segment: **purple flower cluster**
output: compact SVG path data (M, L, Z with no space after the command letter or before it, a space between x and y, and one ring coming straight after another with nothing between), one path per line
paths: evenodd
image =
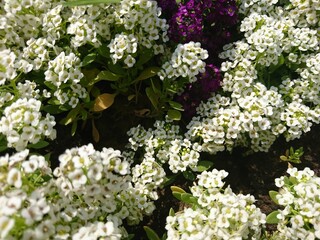
M176 98L176 101L181 103L184 108L184 117L188 120L192 118L196 112L196 108L200 103L202 101L210 98L212 92L215 92L220 87L220 83L222 79L222 75L221 74L220 69L212 64L206 64L206 71L198 76L197 82L193 84L188 84L185 90L181 95Z
M204 74L199 75L197 82L188 85L186 89L177 99L185 108L184 114L187 119L195 114L195 110L200 102L209 98L212 92L216 91L220 87L221 75L218 66L221 63L217 55L222 51L222 46L234 40L232 39L238 18L236 0L185 0L178 4L173 0L158 0L158 4L162 9L162 15L169 21L169 36L172 41L176 43L186 43L191 41L200 42L202 47L208 50L209 56L207 60L207 68Z
M200 42L203 48L207 49L212 57L213 62L223 45L231 41L233 28L236 24L238 18L236 0L189 0L182 3L176 4L174 0L159 0L159 5L163 10L164 16L168 18L169 24L169 36L172 41L179 43L186 43L191 41Z

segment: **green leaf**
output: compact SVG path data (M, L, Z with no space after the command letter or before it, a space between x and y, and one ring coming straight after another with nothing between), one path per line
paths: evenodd
M176 198L181 201L182 200L181 197L182 193L178 192L172 192L172 195Z
M160 81L154 81L154 79L151 79L151 84L153 91L157 94L161 95L161 86Z
M43 148L49 145L49 143L47 141L41 140L37 143L33 144L28 144L28 148L39 149Z
M104 44L100 46L97 50L98 53L102 56L108 58L110 57L110 51L109 47L105 44Z
M67 118L62 119L59 123L65 125L67 125L75 121L76 121L77 117L78 114L81 108L80 105L77 105L77 107L71 110L66 117Z
M58 114L63 112L58 105L45 105L42 109L46 112L52 114Z
M183 189L177 186L171 186L170 188L172 192L185 193L186 193Z
M133 234L127 234L129 235L122 240L130 240L134 239L135 235Z
M280 158L280 160L284 161L288 161L289 160L287 156L283 155L281 155Z
M44 83L48 88L52 90L56 90L57 88L54 84L48 81L44 81Z
M169 118L172 120L179 121L181 118L181 112L178 111L173 109L169 109L167 113Z
M50 162L51 154L52 153L48 153L44 155L45 160L49 162Z
M116 74L111 72L112 71L103 70L105 71L101 71L94 80L92 84L94 84L99 81L104 80L111 81L115 81L119 80L120 76Z
M276 191L270 190L269 193L269 195L273 202L276 202L274 203L279 204L277 198L276 197L279 193Z
M283 180L285 184L286 185L290 185L290 181L288 177L286 176L285 175Z
M171 183L175 182L176 178L177 178L177 174L169 176L167 176L165 178L165 182L164 180L163 186L167 186L173 184Z
M297 180L298 179L292 176L291 177L290 175L289 180L291 184L291 185L295 185L299 183L299 181Z
M81 83L81 85L83 84L83 86L87 86L91 84L92 84L93 80L94 80L100 71L99 69L95 68L82 68L81 70L82 72L85 77L86 78L82 78L87 80L83 83Z
M81 119L83 120L87 120L88 116L88 112L86 110L82 110L84 111L81 111Z
M63 3L64 6L72 7L75 6L88 5L92 5L104 3L109 4L114 3L118 3L122 0L74 0L76 1L71 1Z
M112 72L118 75L123 76L125 75L124 69L118 64L114 64L111 62L109 62L108 65L108 69Z
M194 171L198 172L202 172L207 170L211 168L213 166L213 162L211 161L199 161L197 166L195 170Z
M2 152L6 150L7 148L7 146L0 146L0 152Z
M93 62L96 58L96 53L91 53L87 55L87 57L86 55L82 61L81 66L83 67L88 65Z
M196 177L195 176L191 171L187 170L188 171L184 171L183 174L183 175L187 180L194 181Z
M151 59L154 55L152 50L150 49L142 49L140 52L139 50L140 54L138 58L137 63L136 62L135 66L140 67Z
M95 125L94 119L92 119L92 135L93 139L96 143L99 142L100 138L100 134L98 130Z
M168 239L167 234L166 232L165 232L162 237L161 240L167 240Z
M269 214L266 219L266 222L269 224L277 224L279 222L279 218L278 220L277 216L280 212L277 210L278 211L274 211Z
M161 240L157 233L149 227L147 226L145 226L143 227L146 233L149 240Z
M181 200L186 203L189 204L197 204L197 198L192 195L193 194L188 193L185 193L181 194Z
M180 111L184 111L184 110L183 106L179 103L174 101L168 101L170 106L174 109Z
M158 109L158 100L159 98L155 93L151 87L147 87L146 90L146 94L152 104L155 109Z
M56 105L60 106L61 102L60 104L60 101L54 98L50 98L52 99L49 99L48 104L52 105Z
M133 81L136 82L150 78L156 75L157 75L157 73L162 69L158 67L149 67L145 69L144 69L140 75Z
M171 217L175 216L175 210L174 212L173 208L170 208L169 212L169 216L173 216Z
M101 94L100 89L96 86L92 86L91 90L90 91L91 95L95 98L96 98Z
M285 60L284 56L281 54L278 59L278 65L280 66L284 64Z
M72 123L71 130L71 136L74 136L76 132L77 128L77 124L78 126L77 121L73 121Z
M45 182L47 182L53 178L49 175L45 175L42 177Z

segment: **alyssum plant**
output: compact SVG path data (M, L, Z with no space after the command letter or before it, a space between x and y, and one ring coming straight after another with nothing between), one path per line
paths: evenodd
M131 237L123 226L127 224L139 224L143 217L152 213L155 207L154 201L158 199L158 189L169 182L168 175L182 173L196 181L188 193L176 186L172 187L174 195L188 205L178 213L171 212L166 225L168 239L254 239L268 238L264 234L265 222L278 224L278 232L274 235L282 239L319 239L319 180L310 169L299 171L293 167L288 170L290 176L277 179L275 184L282 190L270 192L271 198L284 208L266 216L256 207L252 196L233 193L230 187L223 188L223 179L228 173L211 169L213 162L200 161L202 152L213 154L239 146L256 151L267 151L278 136L283 135L289 141L310 130L313 123L319 123L319 70L320 62L318 24L320 5L319 1L279 0L238 1L239 13L234 1L184 1L174 7L171 16L162 2L163 14L155 1L143 0L112 2L94 0L65 3L57 0L1 0L0 12L0 150L8 152L0 160L0 239L123 239ZM72 133L76 133L78 120L97 119L103 110L113 107L121 111L123 106L129 106L129 115L142 109L151 117L157 117L152 128L147 129L142 124L129 130L129 143L123 152L109 148L97 150L91 144L65 150L59 158L60 164L57 169L50 169L48 156L43 156L35 149L47 146L57 135L55 127L57 118L61 124L72 124ZM215 64L222 62L221 69L211 64L219 50L210 45L206 31L221 25L228 41L229 27L234 26L239 15L240 40L226 45ZM193 117L186 127L178 121L184 108L191 111L185 119ZM209 86L209 92L194 90L197 85ZM221 78L221 89L212 86ZM195 92L205 93L200 98Z

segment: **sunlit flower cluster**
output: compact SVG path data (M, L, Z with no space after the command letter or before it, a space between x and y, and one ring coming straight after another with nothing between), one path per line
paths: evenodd
M188 81L191 83L196 81L196 77L199 73L203 73L205 70L205 64L204 60L208 58L208 54L207 50L201 48L201 44L197 41L196 43L191 41L191 42L184 44L179 44L172 55L170 61L166 62L162 67L162 71L158 74L163 81L164 78L175 79L181 77L188 78Z
M175 173L185 171L188 167L192 168L196 167L200 156L199 151L199 144L190 142L188 139L183 139L182 135L180 135L180 127L174 124L168 119L164 121L156 121L153 128L145 129L144 127L140 126L132 128L128 133L129 138L129 142L127 154L143 159L142 162L154 159L161 164L168 163L171 171ZM155 169L149 169L155 172ZM139 151L141 151L141 155L139 155Z
M7 155L0 157L0 201L1 205L0 214L0 239L10 239L10 237L17 239L23 237L26 239L30 236L32 230L36 239L45 239L51 234L54 227L47 220L49 215L54 213L50 203L46 198L46 192L50 183L47 182L51 177L51 170L47 162L43 156L39 156L33 155L28 158L29 150L25 150L11 156Z
M297 168L290 167L287 171L289 177L285 176L275 179L276 186L280 188L279 192L275 196L275 202L284 208L278 211L276 216L279 222L277 226L280 236L284 239L296 240L301 239L320 239L320 203L319 199L320 189L320 178L315 175L313 171L308 168L299 171Z
M0 133L6 136L7 142L8 147L12 147L19 151L25 149L29 143L34 144L45 138L48 138L52 140L56 138L56 130L52 128L54 127L56 123L53 116L49 114L43 116L40 111L41 103L40 101L33 98L28 99L26 98L20 98L4 109L3 114L0 120Z
M148 192L145 192L143 187L135 188L131 180L130 169L130 165L128 161L122 157L120 151L109 148L103 148L101 152L95 150L92 144L68 150L59 157L60 163L60 167L54 170L54 176L58 178L56 181L62 195L65 195L69 202L65 202L65 208L69 204L73 204L73 217L86 221L90 219L94 220L108 219L112 216L116 221L119 226L124 218L131 224L138 224L142 219L144 214L151 214L154 209L153 202L150 202L147 196Z
M154 204L150 199L152 195L146 185L132 182L129 163L118 150L103 147L102 151L96 151L91 144L78 148L67 149L59 158L61 165L52 172L47 161L42 155L28 155L30 150L25 150L11 156L7 155L0 158L0 202L2 206L0 212L0 239L22 238L27 239L80 239L96 239L101 238L120 239L127 236L127 232L122 226L124 219L129 224L136 224L140 222L145 214L151 214L154 209Z
M222 63L221 70L224 76L222 82L223 94L215 94L207 101L199 105L198 114L189 122L187 137L193 141L198 141L199 137L203 140L202 150L212 153L226 149L230 150L235 146L246 146L255 151L267 151L279 135L283 134L287 141L298 138L304 133L310 131L312 123L319 123L320 116L318 87L319 83L319 57L317 53L319 49L319 38L316 27L313 23L305 21L303 26L292 17L292 13L301 11L301 6L294 1L287 6L276 5L278 1L243 1L241 8L243 13L247 14L240 25L240 29L244 34L245 38L234 43L225 45L224 50L219 56L227 61Z
M265 223L265 216L254 204L255 200L253 196L233 193L230 187L223 189L224 183L222 180L229 174L223 170L219 171L215 169L210 172L205 171L198 177L198 181L191 189L192 195L197 198L197 204L194 204L192 208L188 207L172 216L168 216L166 226L168 239L253 239L259 240Z
M311 130L313 123L320 123L320 37L319 32L320 0L211 0L159 1L162 10L154 0L124 0L114 3L67 6L78 2L55 0L1 0L0 9L0 150L12 153L0 157L0 239L130 239L125 226L140 224L145 215L151 215L156 207L154 201L159 198L159 189L168 183L167 172L174 176L203 171L190 189L191 193L180 198L187 204L182 210L167 217L167 239L224 239L244 239L261 240L267 217L254 205L255 199L252 195L236 194L222 181L229 174L223 170L202 171L201 154L213 154L240 146L256 151L267 151L281 134L288 142ZM61 119L60 124L71 125L72 134L77 131L77 120L99 117L100 108L114 107L114 95L122 104L123 94L129 107L151 109L160 114L167 111L169 116L157 118L151 128L142 127L148 120L128 131L128 144L123 152L110 148L95 149L92 144L67 149L59 158L59 167L51 170L49 162L50 154L42 154L56 149L49 148L42 152L37 150L56 138L55 119ZM272 199L283 208L276 212L278 234L281 239L320 239L320 180L309 167L299 172L296 168L288 168L289 177L281 177L275 180L280 189ZM225 45L219 59L215 59L220 47L230 39L238 17L243 18L238 27L242 39ZM188 114L189 123L178 121L182 107ZM99 134L92 120L94 140ZM101 97L105 90L112 100Z
M164 42L168 41L167 32L168 26L165 19L160 18L161 10L157 5L157 1L144 0L132 1L126 0L114 7L114 12L107 18L112 19L113 28L115 28L115 36L114 34L108 46L110 50L112 62L115 64L119 61L124 62L125 66L130 67L134 67L141 50L150 49L153 54L156 55L164 53Z
M79 82L84 77L80 69L80 59L73 53L66 55L66 52L61 52L57 57L50 61L49 61L47 70L45 72L45 84L47 84L49 88L55 90L52 96L50 95L46 97L54 97L52 98L58 101L58 105L68 105L72 108L75 108L79 104L79 99L83 99L87 97L87 91Z
M158 193L157 191L161 186L164 182L166 175L165 171L164 170L160 164L153 158L150 156L146 156L141 163L136 165L131 169L132 173L132 182L134 182L135 188L140 189L149 197L154 200L158 200Z
M14 52L13 52L8 49L5 49L0 51L0 86L5 84L7 80L8 81L9 81L13 79L17 76L17 72L15 68L15 60L17 57Z

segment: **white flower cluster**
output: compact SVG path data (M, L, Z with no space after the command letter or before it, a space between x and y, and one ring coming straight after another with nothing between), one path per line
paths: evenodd
M305 27L309 25L316 26L318 22L319 14L318 12L320 8L320 3L316 0L288 0L289 4L285 7L289 10L293 10L290 13L290 17L294 22L294 24L300 27ZM256 12L269 12L273 10L273 5L281 1L277 0L242 0L240 7L240 13L245 14Z
M81 86L80 81L83 77L83 74L80 69L80 59L73 53L66 55L66 52L61 52L54 60L49 61L47 70L45 72L45 84L48 84L49 88L55 89L54 96L58 101L61 105L67 103L71 108L75 108L79 104L79 99L83 99L87 97L87 90ZM50 95L47 97L51 97Z
M294 12L303 11L300 5L293 1L287 6L277 5L278 1L267 1L263 0L255 1L242 1L241 10L247 16L241 21L240 30L244 33L245 39L226 45L220 57L227 60L222 63L221 69L224 73L222 85L224 92L223 96L215 94L206 102L202 103L198 108L198 116L194 117L189 124L186 136L192 141L202 141L202 150L213 153L226 149L230 150L235 146L246 146L255 151L267 151L279 135L283 134L287 141L298 138L304 133L309 131L313 123L319 123L320 116L319 77L319 37L317 28L313 23L307 22L302 26L302 20L298 22L292 16ZM297 1L307 3L313 6L313 1Z
M0 120L0 133L6 136L7 142L8 147L12 147L19 151L25 149L29 143L35 144L44 138L48 138L52 140L56 138L56 130L52 128L56 125L54 117L49 114L48 113L45 117L40 113L41 101L37 100L33 98L20 98L4 109L3 114Z
M106 37L108 37L110 33L110 28L108 20L106 22L106 15L110 13L108 8L103 5L91 5L87 6L79 6L71 8L71 12L67 19L70 24L67 28L67 33L74 37L71 38L71 43L72 47L77 48L86 44L94 45L92 46L96 47L101 46L101 43L99 33L101 33Z
M57 178L56 182L61 192L70 200L73 205L73 215L69 222L74 218L79 218L85 221L94 219L98 220L105 217L112 218L120 226L124 218L131 224L138 224L142 219L144 214L151 214L154 209L154 204L148 200L147 194L142 187L136 189L131 180L130 169L130 163L124 159L119 151L111 148L103 148L101 152L95 150L91 144L81 147L68 150L59 157L60 163L60 167L54 170L54 174ZM69 203L67 201L64 206L67 207ZM77 206L82 207L77 210Z
M148 0L139 0L135 1L127 0L123 0L119 5L114 7L113 18L113 22L115 29L124 29L120 32L116 32L115 36L111 40L108 46L110 50L112 60L114 64L121 60L124 62L127 67L133 67L136 62L136 58L138 55L137 50L151 49L154 54L157 55L164 52L164 42L168 41L167 30L169 29L165 19L159 18L161 11L156 1Z
M238 240L245 239L260 239L262 227L264 226L266 217L254 204L255 198L249 195L235 194L228 186L225 190L221 189L224 185L223 179L229 174L223 170L219 171L215 169L209 172L205 171L198 177L198 183L191 187L191 192L193 196L197 198L197 203L192 208L188 207L172 216L168 216L166 225L167 233L167 239L177 240L178 239L197 239L201 240L208 239Z
M166 174L164 170L159 163L156 162L154 158L147 156L141 163L136 165L131 169L132 173L132 182L133 182L136 189L141 189L145 195L147 195L150 199L154 200L158 200L158 195L157 191L160 186L164 182Z
M5 84L7 80L8 81L12 80L17 76L17 72L15 68L15 61L17 57L16 57L15 53L11 51L8 49L3 49L5 50L0 50L0 86Z
M59 50L51 43L45 38L41 38L41 37L36 39L32 38L30 39L26 42L26 46L23 50L22 56L24 60L28 62L27 66L31 65L32 66L30 69L26 68L24 72L28 72L32 70L38 70L42 67L47 67L47 64L50 60L50 51L58 52Z
M109 222L95 222L91 223L91 222L88 223L84 226L80 227L78 231L74 234L72 236L72 240L84 239L89 240L106 239L115 240L119 240L126 236L126 235L121 234L121 229L116 226L112 221L107 221Z
M33 155L28 158L29 150L25 150L11 156L7 155L0 157L0 202L1 206L0 213L0 239L19 239L17 238L29 239L31 230L34 226L38 226L34 230L36 239L48 239L49 234L52 234L52 225L46 221L46 216L54 212L45 196L47 185L47 178L50 178L51 170L47 162L43 156L39 156ZM15 236L11 235L12 231L19 235ZM16 231L11 230L16 229Z
M307 102L315 106L313 112L310 108L306 111L305 108L309 108L307 106L302 107L300 111L305 113L303 114L308 114L308 119L312 119L312 121L318 123L319 108L320 100L319 96L320 84L320 79L319 74L320 70L319 66L320 62L320 53L313 55L305 60L306 67L302 68L298 68L297 71L301 77L292 81L290 79L286 79L279 87L280 93L285 94L289 98L298 102L302 102L298 99L302 99ZM297 117L300 114L296 114Z
M43 156L28 156L29 150L22 151L11 156L0 157L0 201L1 205L0 214L0 239L105 239L121 239L128 236L126 231L122 226L124 219L130 224L138 224L145 214L151 214L155 207L149 196L148 189L144 189L144 185L136 187L132 181L129 162L124 159L120 152L111 148L105 148L98 152L90 144L77 148L68 149L59 157L60 166L52 173L48 163Z
M124 61L128 67L132 67L136 61L132 56L131 54L133 54L137 52L138 41L132 33L128 35L124 33L116 34L115 38L113 38L108 46L110 49L111 57L114 64L116 64L117 61L121 59L126 55L126 57Z
M42 20L46 12L50 10L53 6L57 4L58 0L43 1L41 0L23 1L23 2L16 0L4 0L0 7L2 11L0 16L1 20L0 31L3 37L0 41L0 50L4 45L9 46L15 46L24 47L27 40L39 35L42 33Z
M162 53L163 51L163 46L156 41L161 40L163 42L167 42L169 39L167 35L168 26L165 19L159 18L161 14L161 9L157 6L157 2L152 0L138 0L134 1L128 0L123 0L119 6L118 15L115 19L117 25L123 25L127 31L133 30L137 33L137 37L142 46L149 48L153 48L155 52ZM157 49L160 50L160 51L155 50Z
M191 41L191 42L183 44L179 44L176 48L169 61L164 63L162 67L162 70L158 73L159 77L163 80L166 78L173 79L180 78L178 77L188 78L188 81L191 83L196 81L196 77L199 73L203 73L205 70L205 64L204 60L208 58L208 54L207 50L201 48L201 44L197 41L196 43Z
M133 157L138 150L142 150L142 162L146 161L150 161L150 159L154 159L161 164L168 163L169 165L169 169L174 173L185 171L188 167L195 168L198 162L200 155L199 153L200 149L198 142L194 144L187 139L185 139L179 134L180 128L178 125L174 125L170 120L166 119L165 121L161 121L157 120L154 125L154 128L150 128L147 130L141 126L130 129L128 133L129 137L129 142L127 154L131 155Z
M276 196L276 203L284 207L282 210L278 210L278 214L277 217L279 220L277 227L280 236L284 239L296 240L301 239L320 239L320 202L319 198L320 190L320 178L315 175L313 171L308 168L301 170L292 167L287 170L289 177L285 176L275 179L276 186L280 188L279 192Z

